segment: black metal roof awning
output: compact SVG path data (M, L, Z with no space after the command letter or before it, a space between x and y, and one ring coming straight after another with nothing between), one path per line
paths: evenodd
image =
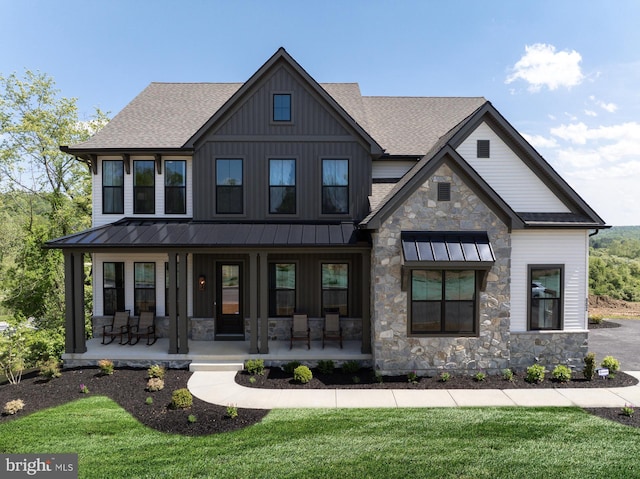
M59 249L81 249L87 251L118 248L187 248L238 247L257 247L368 246L370 237L351 223L212 223L183 220L124 219L114 223L94 228L46 242L45 247Z
M494 252L486 232L441 232L419 231L402 231L401 236L404 266L437 267L466 267L476 269L489 269L495 262Z

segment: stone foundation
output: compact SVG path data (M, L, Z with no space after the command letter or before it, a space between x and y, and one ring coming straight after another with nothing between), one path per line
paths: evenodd
M584 365L584 358L588 352L588 332L544 331L512 333L510 346L511 350L510 367L516 370L523 370L535 363L539 363L551 371L558 364L566 365L577 370L582 370Z

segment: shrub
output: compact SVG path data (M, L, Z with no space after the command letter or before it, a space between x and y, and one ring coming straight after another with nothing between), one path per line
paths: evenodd
M603 360L600 367L607 368L611 374L614 374L620 370L620 365L619 361L612 356L606 356Z
M318 371L323 374L331 374L334 372L335 366L334 361L330 360L320 360L317 365Z
M564 365L558 365L553 369L552 374L553 378L561 382L567 382L571 380L572 374L571 369Z
M532 383L538 383L543 382L545 375L545 367L539 364L535 364L527 368L526 381Z
M514 381L514 375L513 371L509 368L506 368L502 370L502 375L503 379L507 381L512 382Z
M478 371L474 376L474 380L478 382L484 381L486 378L486 373L482 371Z
M625 405L626 406L622 407L621 412L624 416L631 417L634 415L635 411L635 409L633 405L629 404L625 404Z
M238 410L236 406L231 404L227 406L226 411L228 417L232 419L235 419L237 416L238 418Z
M174 409L185 409L191 407L193 403L193 397L189 390L185 388L181 388L173 391L171 400L170 407Z
M451 378L451 374L447 372L442 372L440 375L440 381L442 382L446 382L450 380Z
M153 403L153 398L149 396L149 397L146 398L145 403L148 405L152 405Z
M415 384L418 383L419 379L419 378L416 372L414 371L410 372L407 375L408 382Z
M352 382L355 384L359 384L361 381L360 377L358 375L354 375L352 378Z
M257 381L255 376L250 376L249 381L252 384L256 383L256 381Z
M354 360L350 360L343 363L342 368L342 370L344 374L353 374L357 373L360 369L360 365L358 361Z
M286 363L283 367L284 372L291 375L293 374L295 369L301 365L301 362L297 361L293 361Z
M50 359L40 367L39 375L43 377L48 379L52 379L60 377L61 373L59 363L56 359Z
M150 366L147 371L148 375L149 378L153 378L164 379L166 372L165 368L163 366L155 364L155 365Z
M375 374L375 379L378 383L382 384L384 382L384 378L382 374L378 371L376 371Z
M596 356L594 352L589 352L584 359L585 366L583 370L583 374L586 379L590 381L595 377L596 369Z
M164 380L160 378L156 377L150 377L147 383L147 390L150 392L154 392L162 390L164 387Z
M190 414L187 419L190 424L192 424L196 422L197 420L196 416L192 414Z
M80 384L79 389L80 387L80 392L83 394L89 394L89 390L87 386L83 384Z
M105 359L98 361L98 366L101 371L102 375L112 375L114 371L114 364L111 360Z
M249 374L254 375L263 375L265 367L264 364L264 360L260 359L253 359L246 362L246 369Z
M3 411L4 415L13 415L23 409L25 404L24 404L23 400L19 399L18 399L7 402L4 406Z
M313 377L311 370L307 366L301 365L295 369L293 374L294 380L304 384L308 383Z
M602 323L604 318L603 317L602 315L590 315L588 319L590 320L588 321L594 324L600 324Z

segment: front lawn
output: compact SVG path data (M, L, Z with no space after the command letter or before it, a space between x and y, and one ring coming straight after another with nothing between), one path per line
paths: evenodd
M90 396L50 409L41 411L0 425L0 451L6 453L80 453L80 478L189 478L193 477L284 478L293 477L308 478L423 477L446 478L619 478L640 477L640 430L604 420L573 408L447 408L435 409L273 410L258 424L235 432L196 437L167 434L145 427L107 397Z

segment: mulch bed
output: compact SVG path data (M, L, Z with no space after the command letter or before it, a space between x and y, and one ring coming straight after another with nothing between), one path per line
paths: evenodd
M604 320L598 323L589 321L588 325L588 330L597 329L614 328L618 328L622 326L618 323L617 323L610 321L604 321Z

